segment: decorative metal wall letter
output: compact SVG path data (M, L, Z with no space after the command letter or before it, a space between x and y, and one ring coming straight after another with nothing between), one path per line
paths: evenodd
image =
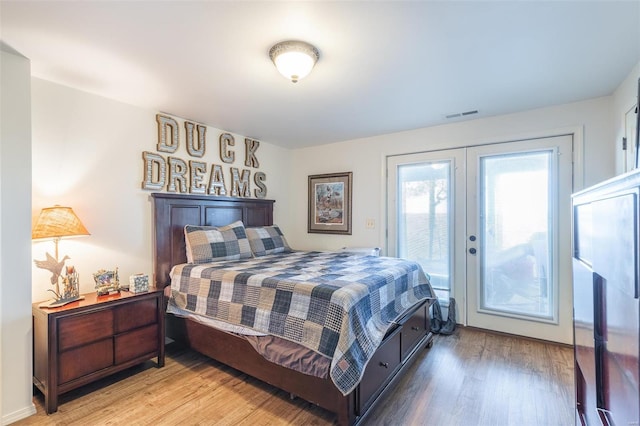
M254 190L254 193L256 198L266 198L267 192L267 188L265 184L263 183L266 179L266 176L264 172L256 172L254 175L254 182L255 184L258 188Z
M185 121L185 125L187 145L187 151L190 156L200 158L204 156L206 147L206 138L205 140L206 132L206 127L201 125L196 125L188 121ZM194 127L197 128L198 139L197 148L196 145L194 135Z
M204 181L204 175L207 169L207 163L201 162L191 160L189 161L190 175L190 193L199 194L206 194L206 187Z
M173 153L178 149L179 143L179 138L178 125L174 118L158 114L156 116L156 120L158 124L158 134L157 151L169 153ZM170 144L167 140L170 134Z
M231 167L232 177L232 187L231 196L238 197L250 197L250 183L249 181L251 172L248 170L242 170L241 176L238 168Z
M166 165L165 160L161 155L145 151L143 152L144 168L144 179L142 185L142 189L155 190L162 190L166 181Z
M256 140L245 138L245 166L250 167L259 168L259 161L255 155L255 151L259 148L260 142Z
M169 180L167 188L167 192L178 192L182 193L186 192L188 187L186 179L187 171L187 165L185 161L179 158L173 157L168 157L169 167Z
M235 141L232 135L228 133L224 133L220 135L219 141L220 157L222 162L229 163L233 163L235 160L235 152L228 149L229 146L235 146Z
M222 168L220 165L213 165L211 172L209 185L208 190L209 194L225 196L226 194L225 183Z

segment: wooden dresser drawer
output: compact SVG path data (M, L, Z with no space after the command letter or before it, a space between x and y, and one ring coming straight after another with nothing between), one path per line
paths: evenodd
M403 325L401 335L401 346L402 360L404 361L414 348L417 343L427 334L427 315L426 306L421 306Z
M61 318L58 325L59 335L59 350L63 351L70 348L80 346L87 343L97 341L112 336L114 332L113 325L113 311L109 309L78 315Z
M359 409L361 413L365 411L367 407L375 398L381 389L381 385L391 378L394 372L399 368L401 363L400 356L400 332L396 332L387 338L367 365L363 378L359 386L360 398Z
M63 384L72 380L93 372L112 366L114 361L113 340L110 335L109 338L80 347L60 353L58 370L59 374L58 384Z
M118 364L131 360L143 355L157 352L158 348L158 325L154 324L149 326L133 331L115 337L115 362Z
M159 302L157 298L144 300L119 306L115 309L116 314L115 323L116 328L115 332L118 333L144 326L144 325L153 324L158 322L157 315Z

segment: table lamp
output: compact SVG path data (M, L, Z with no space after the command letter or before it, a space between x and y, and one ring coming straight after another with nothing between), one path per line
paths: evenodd
M70 258L66 255L60 261L58 255L58 243L61 238L90 235L80 220L70 207L56 206L43 208L32 230L32 240L53 239L55 246L55 258L46 252L46 260L34 260L36 266L51 272L51 284L55 286L55 291L50 289L55 294L55 299L42 303L39 307L56 307L64 305L73 301L83 299L79 294L78 274L73 267L67 267L63 278L64 288L60 291L60 278L66 260Z

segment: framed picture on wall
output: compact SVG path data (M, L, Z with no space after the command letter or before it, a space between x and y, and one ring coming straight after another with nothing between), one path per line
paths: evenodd
M352 230L352 172L312 175L308 177L308 233L346 234L351 236Z

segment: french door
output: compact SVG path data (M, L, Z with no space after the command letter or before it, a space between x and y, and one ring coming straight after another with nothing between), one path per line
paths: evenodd
M570 264L570 195L572 191L572 136L553 137L388 157L388 254L417 260L429 275L438 296L445 305L449 297L455 297L458 302L458 321L476 327L526 336L568 343L572 342L571 325L572 308Z

